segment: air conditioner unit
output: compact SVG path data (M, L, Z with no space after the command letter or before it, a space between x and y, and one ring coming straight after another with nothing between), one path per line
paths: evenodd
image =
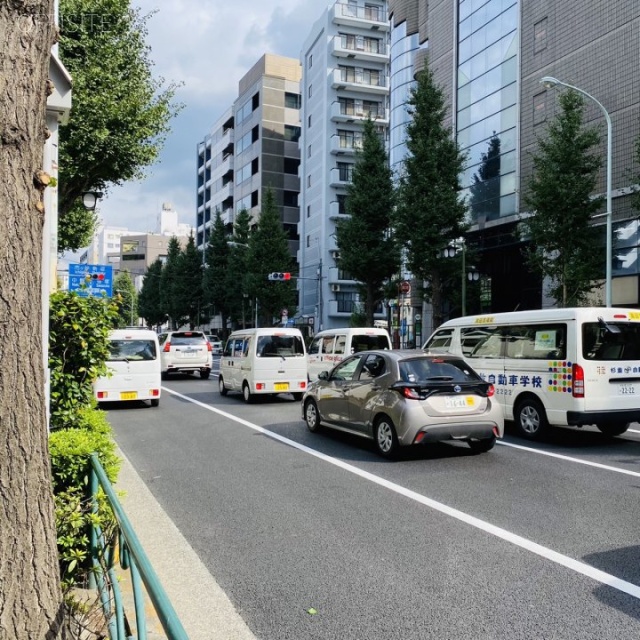
M330 285L332 293L333 292L339 292L340 290L340 285L338 284L332 284Z
M328 253L330 253L331 258L335 260L339 258L340 254L341 253L337 250L332 250Z

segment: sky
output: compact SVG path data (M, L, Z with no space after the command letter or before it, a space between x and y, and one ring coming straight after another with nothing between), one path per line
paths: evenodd
M239 80L266 52L299 59L302 46L313 25L332 2L328 0L236 0L230 3L219 0L177 0L161 4L156 0L132 0L132 5L139 7L143 15L154 13L147 21L148 33L147 42L151 48L154 75L168 82L182 83L175 96L176 101L184 104L184 108L171 122L172 131L168 136L158 162L146 170L146 179L110 188L98 205L98 216L106 226L127 227L130 231L147 232L155 231L157 218L163 202L171 203L179 215L179 222L195 225L196 179L196 149L218 119L237 97Z

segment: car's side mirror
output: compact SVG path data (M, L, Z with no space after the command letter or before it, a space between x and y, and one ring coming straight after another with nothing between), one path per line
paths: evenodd
M328 380L329 378L329 372L327 371L323 371L318 374L318 379L321 380Z

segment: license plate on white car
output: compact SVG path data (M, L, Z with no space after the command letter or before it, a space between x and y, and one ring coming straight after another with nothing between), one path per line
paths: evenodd
M450 409L463 408L470 408L475 406L475 400L474 396L445 396L445 407Z
M289 383L287 382L282 382L280 383L274 383L274 391L288 391L289 387Z
M618 384L618 395L636 395L637 391L636 386L628 383Z

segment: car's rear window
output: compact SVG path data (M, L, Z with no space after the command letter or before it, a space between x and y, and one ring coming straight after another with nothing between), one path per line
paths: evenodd
M206 337L202 334L184 332L182 333L175 333L171 334L169 338L171 345L177 346L181 345L204 344L208 343Z
M137 340L111 340L109 344L110 353L107 361L155 360L157 357L155 342L152 340L139 339Z
M294 335L286 335L266 335L258 337L257 348L257 353L258 357L300 356L305 356L304 344L300 336Z
M463 360L445 360L438 358L417 358L399 362L400 378L407 382L424 382L436 379L441 379L454 382L475 382L481 379Z
M353 352L355 353L367 350L381 350L389 348L389 338L384 335L370 335L363 334L359 335L354 335L352 339L352 344Z

